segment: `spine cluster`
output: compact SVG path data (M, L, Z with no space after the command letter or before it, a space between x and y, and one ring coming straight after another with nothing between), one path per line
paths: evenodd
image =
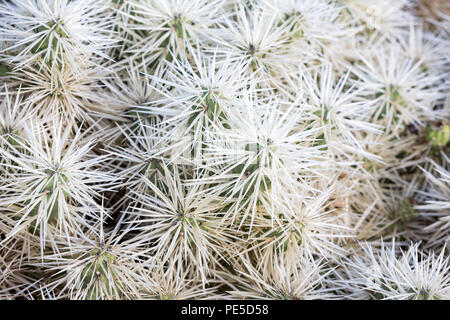
M0 299L450 299L450 96L450 7L447 1L389 0L0 0Z

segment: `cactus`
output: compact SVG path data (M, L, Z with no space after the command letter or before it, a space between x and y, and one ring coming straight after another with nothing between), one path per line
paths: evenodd
M379 0L150 0L0 0L0 298L9 299L242 299L450 299L449 228L449 106L448 13L439 1Z

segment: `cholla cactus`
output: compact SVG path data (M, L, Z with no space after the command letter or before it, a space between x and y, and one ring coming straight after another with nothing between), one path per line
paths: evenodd
M64 241L59 247L57 253L45 255L43 260L35 265L45 270L50 275L46 280L45 288L54 293L56 299L62 298L95 300L100 299L142 299L141 292L153 286L151 279L146 276L147 270L152 267L146 254L147 250L136 241L128 241L123 239L128 231L119 222L112 231L105 233L102 224L102 219L95 230L83 235L79 235L70 242L70 246L65 246Z
M98 157L90 153L94 142L84 140L79 131L75 136L70 137L70 127L62 129L62 123L57 123L48 128L44 125L32 123L23 126L23 138L14 139L10 142L4 137L0 137L5 149L0 149L0 153L5 162L2 166L2 177L0 207L10 209L3 215L10 217L9 228L5 241L23 232L40 235L42 250L48 239L53 244L52 236L48 236L48 224L54 225L58 234L64 235L68 237L89 225L88 221L99 219L93 212L99 205L95 200L111 181L112 179L107 173L99 169L105 160L103 155Z
M32 275L33 271L31 267L24 263L22 258L21 251L23 248L19 240L10 243L8 247L4 247L1 249L0 268L0 299L4 300L5 299L9 300L12 299L19 299L25 296L30 296L31 292L35 292L37 282Z
M6 299L340 299L450 299L448 253L450 229L449 194L450 101L449 96L449 10L441 1L375 0L210 0L0 0L0 297Z
M228 283L233 290L229 291L230 298L239 299L265 299L298 300L327 299L336 298L324 284L324 279L329 272L325 270L320 260L313 261L308 259L302 258L293 263L282 259L276 259L272 261L267 273L261 273L259 270L248 264L250 258L241 256L239 260L233 261L233 273L223 273L224 281Z
M350 277L348 280L349 287L354 286L356 291L360 290L369 295L370 298L380 299L439 300L450 298L450 279L449 274L450 268L448 258L445 258L445 252L441 251L439 255L436 255L432 252L426 255L418 250L418 244L411 245L407 251L401 251L397 254L398 248L394 245L382 244L381 248L378 250L369 245L363 246L363 252L355 253L353 259L346 262Z

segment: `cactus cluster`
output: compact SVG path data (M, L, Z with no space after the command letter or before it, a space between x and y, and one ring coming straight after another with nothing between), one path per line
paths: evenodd
M447 1L395 0L0 0L0 299L450 299L450 95L450 7Z

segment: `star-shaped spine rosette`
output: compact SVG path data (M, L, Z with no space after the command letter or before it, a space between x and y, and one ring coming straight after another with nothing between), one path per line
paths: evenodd
M112 176L99 169L105 164L105 156L96 156L92 151L95 142L90 140L78 131L74 137L70 136L71 131L70 127L63 128L61 123L56 122L50 126L30 122L24 125L22 139L15 139L15 145L0 137L2 141L8 148L0 149L1 156L7 161L2 168L3 179L1 185L2 194L0 201L2 207L11 208L9 215L15 222L11 225L4 241L14 237L25 231L40 236L40 246L42 251L48 241L52 245L56 245L51 234L65 235L68 237L90 227L91 223L99 218L91 211L100 205L95 201L100 199L100 194L112 184ZM47 228L51 224L56 228Z

